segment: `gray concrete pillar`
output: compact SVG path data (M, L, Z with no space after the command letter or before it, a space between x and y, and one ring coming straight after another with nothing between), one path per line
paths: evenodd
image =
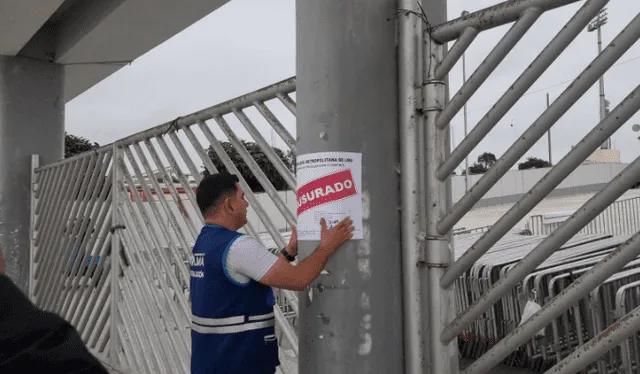
M297 4L297 122L298 150L300 155L316 152L337 151L362 153L363 215L364 239L350 241L333 255L326 268L330 275L322 275L314 282L312 298L309 291L300 293L300 343L299 372L307 374L403 373L403 348L399 182L397 64L395 17L397 4L395 0L316 1L298 0ZM319 242L299 240L299 251L302 257L309 255Z
M23 291L27 292L30 261L29 252L31 158L32 154L40 154L40 164L47 164L61 159L64 155L64 66L24 58L0 56L0 245L5 256L7 275L13 279Z

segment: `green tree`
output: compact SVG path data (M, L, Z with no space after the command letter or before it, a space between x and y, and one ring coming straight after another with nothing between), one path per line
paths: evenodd
M241 140L241 142L276 189L281 191L290 189L288 185L260 148L258 144ZM223 148L240 173L252 190L254 192L264 192L264 189L237 151L230 142L220 142ZM286 154L281 148L271 147L276 154L283 162L288 169L293 171L295 158L292 152ZM207 150L207 154L212 161L215 167L221 172L228 171L221 160L211 146ZM209 171L205 168L202 174L205 176L209 175Z
M483 166L485 170L485 171L489 169L495 164L497 160L495 155L489 152L485 152L478 156L477 163Z
M469 173L470 175L479 174L484 174L487 170L487 169L483 164L479 163L474 163L473 165L469 166Z
M65 158L66 158L95 149L100 147L100 145L94 142L92 143L88 139L69 134L65 132Z
M518 168L519 170L523 170L539 168L544 168L553 166L547 161L536 157L528 157L526 161L518 164Z

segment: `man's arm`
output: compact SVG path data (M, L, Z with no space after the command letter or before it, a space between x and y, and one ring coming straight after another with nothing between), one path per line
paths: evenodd
M325 220L321 218L321 242L317 249L308 257L295 266L288 262L281 253L279 254L278 259L275 263L259 281L261 283L273 287L297 291L301 291L308 287L310 283L318 277L326 265L332 253L353 236L353 223L350 218L346 218L331 229L327 229ZM294 230L293 236L297 235Z
M261 283L273 287L297 291L301 291L308 287L309 284L318 277L326 265L333 251L329 249L318 247L310 256L301 261L298 265L294 266L280 254L277 261L259 281Z

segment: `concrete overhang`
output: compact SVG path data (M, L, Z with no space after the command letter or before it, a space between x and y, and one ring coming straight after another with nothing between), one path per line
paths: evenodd
M61 5L66 0L0 0L0 55L13 56L17 55L22 49L41 28Z
M129 63L182 31L228 2L230 0L191 0L187 1L165 0L101 0L97 1L79 0L0 0L0 54L20 56L45 60L65 65L66 74L65 99L68 102Z

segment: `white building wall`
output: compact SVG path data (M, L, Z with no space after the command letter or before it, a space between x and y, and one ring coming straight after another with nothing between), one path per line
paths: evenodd
M627 164L618 163L589 164L581 165L556 188L552 194L556 196L561 196L590 193L600 190L603 186L615 177ZM516 201L539 181L551 168L517 171L509 171L484 197L475 207L479 207L510 203ZM289 231L290 227L280 212L267 194L261 193L256 195L259 202L277 228L282 231ZM453 198L454 204L462 197L465 191L465 176L452 176ZM295 214L297 207L295 194L291 191L282 191L278 193L291 211ZM248 220L258 232L265 232L266 228L256 214L254 209L250 206L248 214ZM183 205L190 217L198 217L190 202L184 200ZM482 175L471 175L471 181L472 185L478 181ZM181 195L185 200L187 199L187 195ZM165 195L170 200L170 195ZM166 219L163 214L162 219Z

